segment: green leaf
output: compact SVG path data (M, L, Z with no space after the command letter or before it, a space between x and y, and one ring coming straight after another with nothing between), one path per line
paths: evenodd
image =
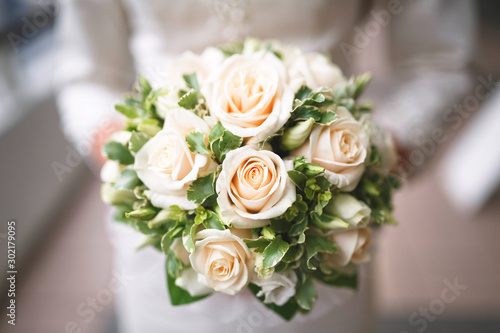
M270 240L263 237L261 237L257 239L244 239L244 241L249 248L253 248L255 252L259 253L263 253L265 249L271 242Z
M339 117L335 112L331 111L327 111L322 113L321 118L319 122L320 123L324 125L329 125L339 118Z
M310 270L316 270L316 267L311 264L311 260L317 253L321 252L330 253L334 253L338 251L334 243L328 239L324 236L320 235L307 235L306 240L304 244L307 258L307 265Z
M306 120L310 118L314 119L314 121L319 122L320 122L322 118L322 114L319 108L315 106L307 105L301 105L294 109L292 115L293 119L298 120Z
M218 142L218 147L216 155L217 159L221 162L223 162L227 153L228 153L232 150L236 149L240 147L243 141L242 138L239 137L226 130L223 135L221 139Z
M148 142L149 138L148 136L141 132L139 132L133 131L130 139L128 145L129 150L135 153L136 153L141 149L144 144Z
M190 252L193 252L195 248L194 240L198 226L193 222L195 221L192 221L188 222L183 232L182 238L184 247Z
M184 80L189 88L194 90L197 94L200 94L200 89L198 81L196 72L192 73L183 75Z
M143 102L150 93L152 89L151 85L149 83L145 77L143 75L139 74L139 84L143 100Z
M103 145L103 151L106 156L111 160L115 160L122 164L126 165L134 163L134 158L128 149L124 145L120 143L115 141L111 141Z
M136 108L127 105L117 104L115 106L115 110L121 113L126 117L132 119L138 118L139 116L138 112L137 112Z
M222 221L221 221L216 213L209 211L208 212L208 218L203 221L203 225L208 229L224 230L226 228L225 227Z
M187 192L187 196L188 200L192 201L198 204L202 204L211 196L215 194L215 178L216 170L208 175L197 179L190 185Z
M307 181L307 176L301 172L296 170L290 170L289 172L288 170L288 175L292 181L296 186L298 188L302 190L304 189L306 181Z
M302 256L304 253L304 247L301 245L293 245L295 246L291 246L285 255L282 260L282 262L288 263L292 263L299 260Z
M139 220L135 220L135 229L145 235L157 235L157 234L156 230L149 228L146 222L144 221Z
M295 99L302 101L309 97L309 96L312 92L312 90L306 86L304 85L302 86L301 86L295 95Z
M132 190L137 186L139 185L141 181L140 180L137 175L136 171L131 169L124 169L121 173L118 179L114 184L114 188L119 189L125 189Z
M144 122L139 124L138 123L137 130L141 132L150 137L154 137L162 128L158 125L151 124Z
M179 99L178 105L184 108L184 109L191 110L195 109L198 104L198 93L194 90L190 90L184 95Z
M281 235L278 235L265 249L263 253L263 268L270 268L276 266L281 260L289 249L289 244L282 239Z
M229 57L235 54L241 54L243 51L243 43L238 41L233 41L235 42L229 42L219 46L218 48L223 52L225 56Z
M303 280L298 288L296 293L295 298L298 304L303 310L308 311L312 310L314 304L317 299L317 293L313 281L309 276L304 274Z
M218 122L217 122L211 130L210 134L209 135L209 140L210 144L214 143L214 142L222 137L225 131L225 129L221 123L220 121Z
M288 302L281 306L279 306L273 303L264 303L265 296L257 297L257 295L261 289L258 285L252 284L249 284L249 288L254 295L268 308L283 318L288 321L292 319L297 312L299 308L293 296Z
M166 260L166 275L175 278L179 277L181 271L183 267L183 265L181 261L175 254L171 249L168 249L168 252ZM165 237L170 238L166 235L162 236Z
M315 278L323 283L333 286L338 287L345 287L350 288L356 290L358 287L358 276L357 272L350 274L341 273L337 271L331 274L324 274L319 270L312 273Z
M205 142L205 136L203 133L195 131L191 131L186 137L186 141L188 144L189 148L192 152L205 155L209 153L208 152Z
M278 233L287 233L290 229L291 225L289 221L288 222L286 218L275 218L271 219L270 224L271 229ZM292 209L296 207L295 206L291 206L287 211L287 212Z
M166 233L162 236L161 241L161 248L163 253L168 256L168 255L170 251L171 240L167 233Z
M304 218L300 220L293 225L288 233L288 235L292 237L296 237L303 233L304 233L307 228L307 223L308 221L306 217L304 217Z

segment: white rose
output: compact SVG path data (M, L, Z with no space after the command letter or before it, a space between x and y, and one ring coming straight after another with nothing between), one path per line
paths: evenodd
M175 87L184 89L188 88L182 75L196 73L199 84L202 85L214 70L218 68L224 59L224 54L218 48L210 47L205 49L201 55L195 54L189 51L184 53L174 60L167 66L160 88L168 87L169 88Z
M295 289L297 282L297 276L293 270L289 270L279 273L275 273L270 277L266 279L256 278L251 281L255 284L261 287L261 291L257 294L257 297L265 296L264 303L273 303L279 306L284 305L289 299L295 295Z
M368 224L371 212L371 210L366 203L357 199L353 196L345 193L341 193L334 196L325 208L324 211L327 215L331 215L336 216L348 223L351 227L365 226Z
M295 53L293 60L289 60L290 65L288 66L290 75L290 80L293 84L294 91L298 90L302 84L313 90L322 87L326 87L333 88L337 85L346 81L339 67L334 64L325 56L319 53L313 53L299 54Z
M168 112L164 128L145 144L136 154L134 168L137 172L138 176L148 188L145 193L155 207L168 208L172 205L177 205L184 209L194 209L197 205L187 199L187 188L196 179L207 174L215 169L216 165L207 155L195 154L190 151L185 139L186 135L195 130L203 133L208 136L210 129L207 123L193 113L183 109L176 109Z
M326 254L326 263L336 268L344 267L351 262L355 264L360 264L370 260L370 255L367 250L371 242L371 230L368 228L357 228L344 231L330 233L328 238L335 243L339 251L336 253L330 254Z
M202 89L202 92L206 99L211 115L220 120L224 127L234 134L244 138L249 138L249 142L254 143L262 141L276 132L283 126L290 116L293 104L294 94L288 85L288 74L282 62L272 53L265 51L260 51L253 54L245 55L233 55L224 61L221 68L210 77Z
M370 141L361 123L355 120L355 119L346 108L338 108L336 111L340 118L334 122L329 126L316 125L311 134L309 139L299 148L291 152L291 156L305 156L307 160L324 168L325 168L325 177L333 184L344 191L352 191L357 185L364 171L364 163L367 157Z
M198 280L216 291L231 295L235 295L244 289L248 285L253 267L250 251L242 239L235 235L229 230L224 230L207 229L197 232L194 252L190 256L191 267L198 273Z
M222 170L216 184L216 191L218 195L217 202L221 210L221 214L225 221L232 224L237 228L255 228L267 225L270 219L282 215L292 204L296 198L296 190L295 186L288 176L286 163L275 153L265 150L259 151L247 146L232 151L227 154L222 166ZM292 162L287 160L288 167L290 170Z

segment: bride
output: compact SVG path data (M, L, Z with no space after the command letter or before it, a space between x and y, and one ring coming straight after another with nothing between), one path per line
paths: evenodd
M379 122L392 131L402 148L410 149L418 144L414 134L427 135L435 126L436 112L467 89L469 81L466 68L471 53L472 8L468 1L411 1L268 0L74 0L63 2L57 27L61 45L61 57L55 78L59 88L58 101L64 130L81 154L90 154L83 143L92 140L98 147L100 140L94 140L96 131L104 132L103 125L114 117L113 105L124 91L129 90L137 74L142 73L152 81L161 80L162 72L171 60L186 50L200 52L203 48L246 36L254 36L264 39L278 39L284 43L291 43L305 50L328 51L333 55L333 60L347 73L355 73L359 58L376 42L385 41L381 53L390 59L383 61L389 72L403 78L384 98L388 102L380 109ZM234 297L217 294L194 304L176 307L170 304L166 288L163 255L153 249L133 250L141 236L127 227L110 221L109 226L111 241L115 248L115 267L129 276L128 284L116 299L120 333L189 332L372 332L375 325L372 303L373 279L369 265L361 267L359 291L317 285L319 298L314 310L306 316L297 315L291 322L285 322L246 292Z

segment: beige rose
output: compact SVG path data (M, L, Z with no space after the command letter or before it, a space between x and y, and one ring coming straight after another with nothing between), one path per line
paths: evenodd
M305 85L313 90L322 87L326 87L333 88L337 85L346 81L339 67L332 63L327 57L322 54L314 52L303 54L302 53L296 54L293 60L288 61L292 63L288 67L293 87L298 89L301 85Z
M329 126L316 125L311 134L309 139L299 148L291 152L291 156L305 156L307 160L324 168L325 168L325 177L333 184L337 186L344 191L352 191L357 185L364 171L364 163L367 157L370 141L361 123L355 120L355 119L346 108L338 108L336 111L340 118L334 122Z
M344 231L336 232L331 233L328 237L335 243L339 251L336 253L326 255L326 263L336 268L345 267L348 263L360 264L370 260L370 255L367 250L371 242L371 229L367 228L358 228Z
M231 295L235 295L244 289L248 284L253 269L253 265L251 261L251 254L248 248L241 238L233 234L228 230L205 229L197 233L194 252L190 256L191 267L198 273L198 281L208 286L216 291Z
M202 88L202 92L206 99L211 115L220 120L224 127L234 134L244 138L249 138L248 142L260 142L280 129L290 117L294 95L288 84L288 74L282 62L272 53L265 51L261 51L248 55L233 55L224 61L221 68L210 77Z
M184 209L194 209L197 205L187 199L187 187L197 178L205 175L214 170L216 166L209 156L194 153L190 151L185 139L185 136L194 130L201 132L208 136L210 129L205 121L191 112L183 109L177 109L168 111L164 129L159 132L142 147L135 156L134 168L137 172L138 176L148 188L145 193L155 207L168 208L172 205L177 205Z
M206 79L210 76L212 72L218 68L224 59L224 54L219 49L212 47L208 47L199 55L189 51L185 52L181 55L169 63L164 71L162 71L159 86L154 88L170 88L174 87L186 89L187 87L182 75L196 73L199 83L203 84Z
M265 150L259 151L246 146L229 152L224 160L221 173L216 183L216 189L218 196L217 201L220 208L222 217L237 228L255 228L267 225L270 219L281 215L292 205L296 197L296 188L288 176L286 163L276 154ZM291 161L287 161L288 169L292 168Z

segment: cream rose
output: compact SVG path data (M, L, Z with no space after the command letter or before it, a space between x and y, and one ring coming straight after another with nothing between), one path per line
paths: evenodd
M228 153L223 163L221 173L216 183L216 191L218 195L217 202L221 210L221 214L225 221L232 224L237 228L255 228L267 225L270 219L281 215L292 205L296 197L296 188L288 176L286 163L276 154L267 150L258 151L251 147L245 146ZM292 166L292 162L287 160L289 170Z
M352 191L357 185L364 171L364 163L367 157L370 141L361 123L355 120L355 119L346 108L338 108L336 111L340 118L334 122L329 126L316 125L311 133L310 137L302 146L291 152L291 156L305 156L307 160L324 168L325 168L325 177L333 184L337 186L344 191Z
M212 47L207 47L201 55L188 51L184 53L169 63L165 71L163 71L159 86L155 88L169 88L176 87L186 89L187 87L182 75L196 73L199 83L203 84L207 78L211 75L214 70L218 68L223 61L225 56L219 49Z
M295 289L297 282L297 276L293 270L287 270L287 271L271 274L273 275L266 279L258 278L258 277L253 279L252 282L257 285L261 287L261 289L257 295L257 297L265 296L264 303L273 303L279 306L284 305L289 299L295 295Z
M287 71L282 62L272 53L265 51L261 51L248 55L233 55L224 61L221 68L210 77L202 88L202 92L206 99L211 115L220 120L224 127L234 134L244 138L253 143L262 141L277 131L283 126L290 116L293 104L294 94L288 85L288 76Z
M335 195L325 208L324 211L327 215L332 215L338 217L353 227L366 226L368 223L370 218L371 210L366 203L357 199L353 196L345 193Z
M320 87L326 87L333 88L337 85L346 81L339 67L334 64L325 56L323 54L312 52L313 53L299 54L295 53L293 60L289 60L290 64L289 67L290 79L293 84L293 88L298 89L301 85L305 85L314 90Z
M194 209L197 205L187 199L187 187L197 178L205 175L214 170L216 166L209 156L191 153L185 139L186 135L195 130L208 135L210 128L205 121L191 112L183 109L177 109L168 111L164 128L144 145L136 154L134 168L137 172L138 176L148 188L145 193L155 207L168 208L172 205L177 205L184 209Z
M339 268L344 267L350 263L359 264L364 263L370 260L370 255L367 250L371 242L371 229L367 228L357 228L344 231L336 232L331 233L328 237L335 243L339 251L336 253L326 255L326 263L334 267Z
M214 290L230 295L234 295L240 292L248 285L253 268L253 264L251 260L251 254L248 248L241 238L233 234L228 230L205 229L197 233L194 252L190 256L191 267L198 273L198 281L208 286Z

